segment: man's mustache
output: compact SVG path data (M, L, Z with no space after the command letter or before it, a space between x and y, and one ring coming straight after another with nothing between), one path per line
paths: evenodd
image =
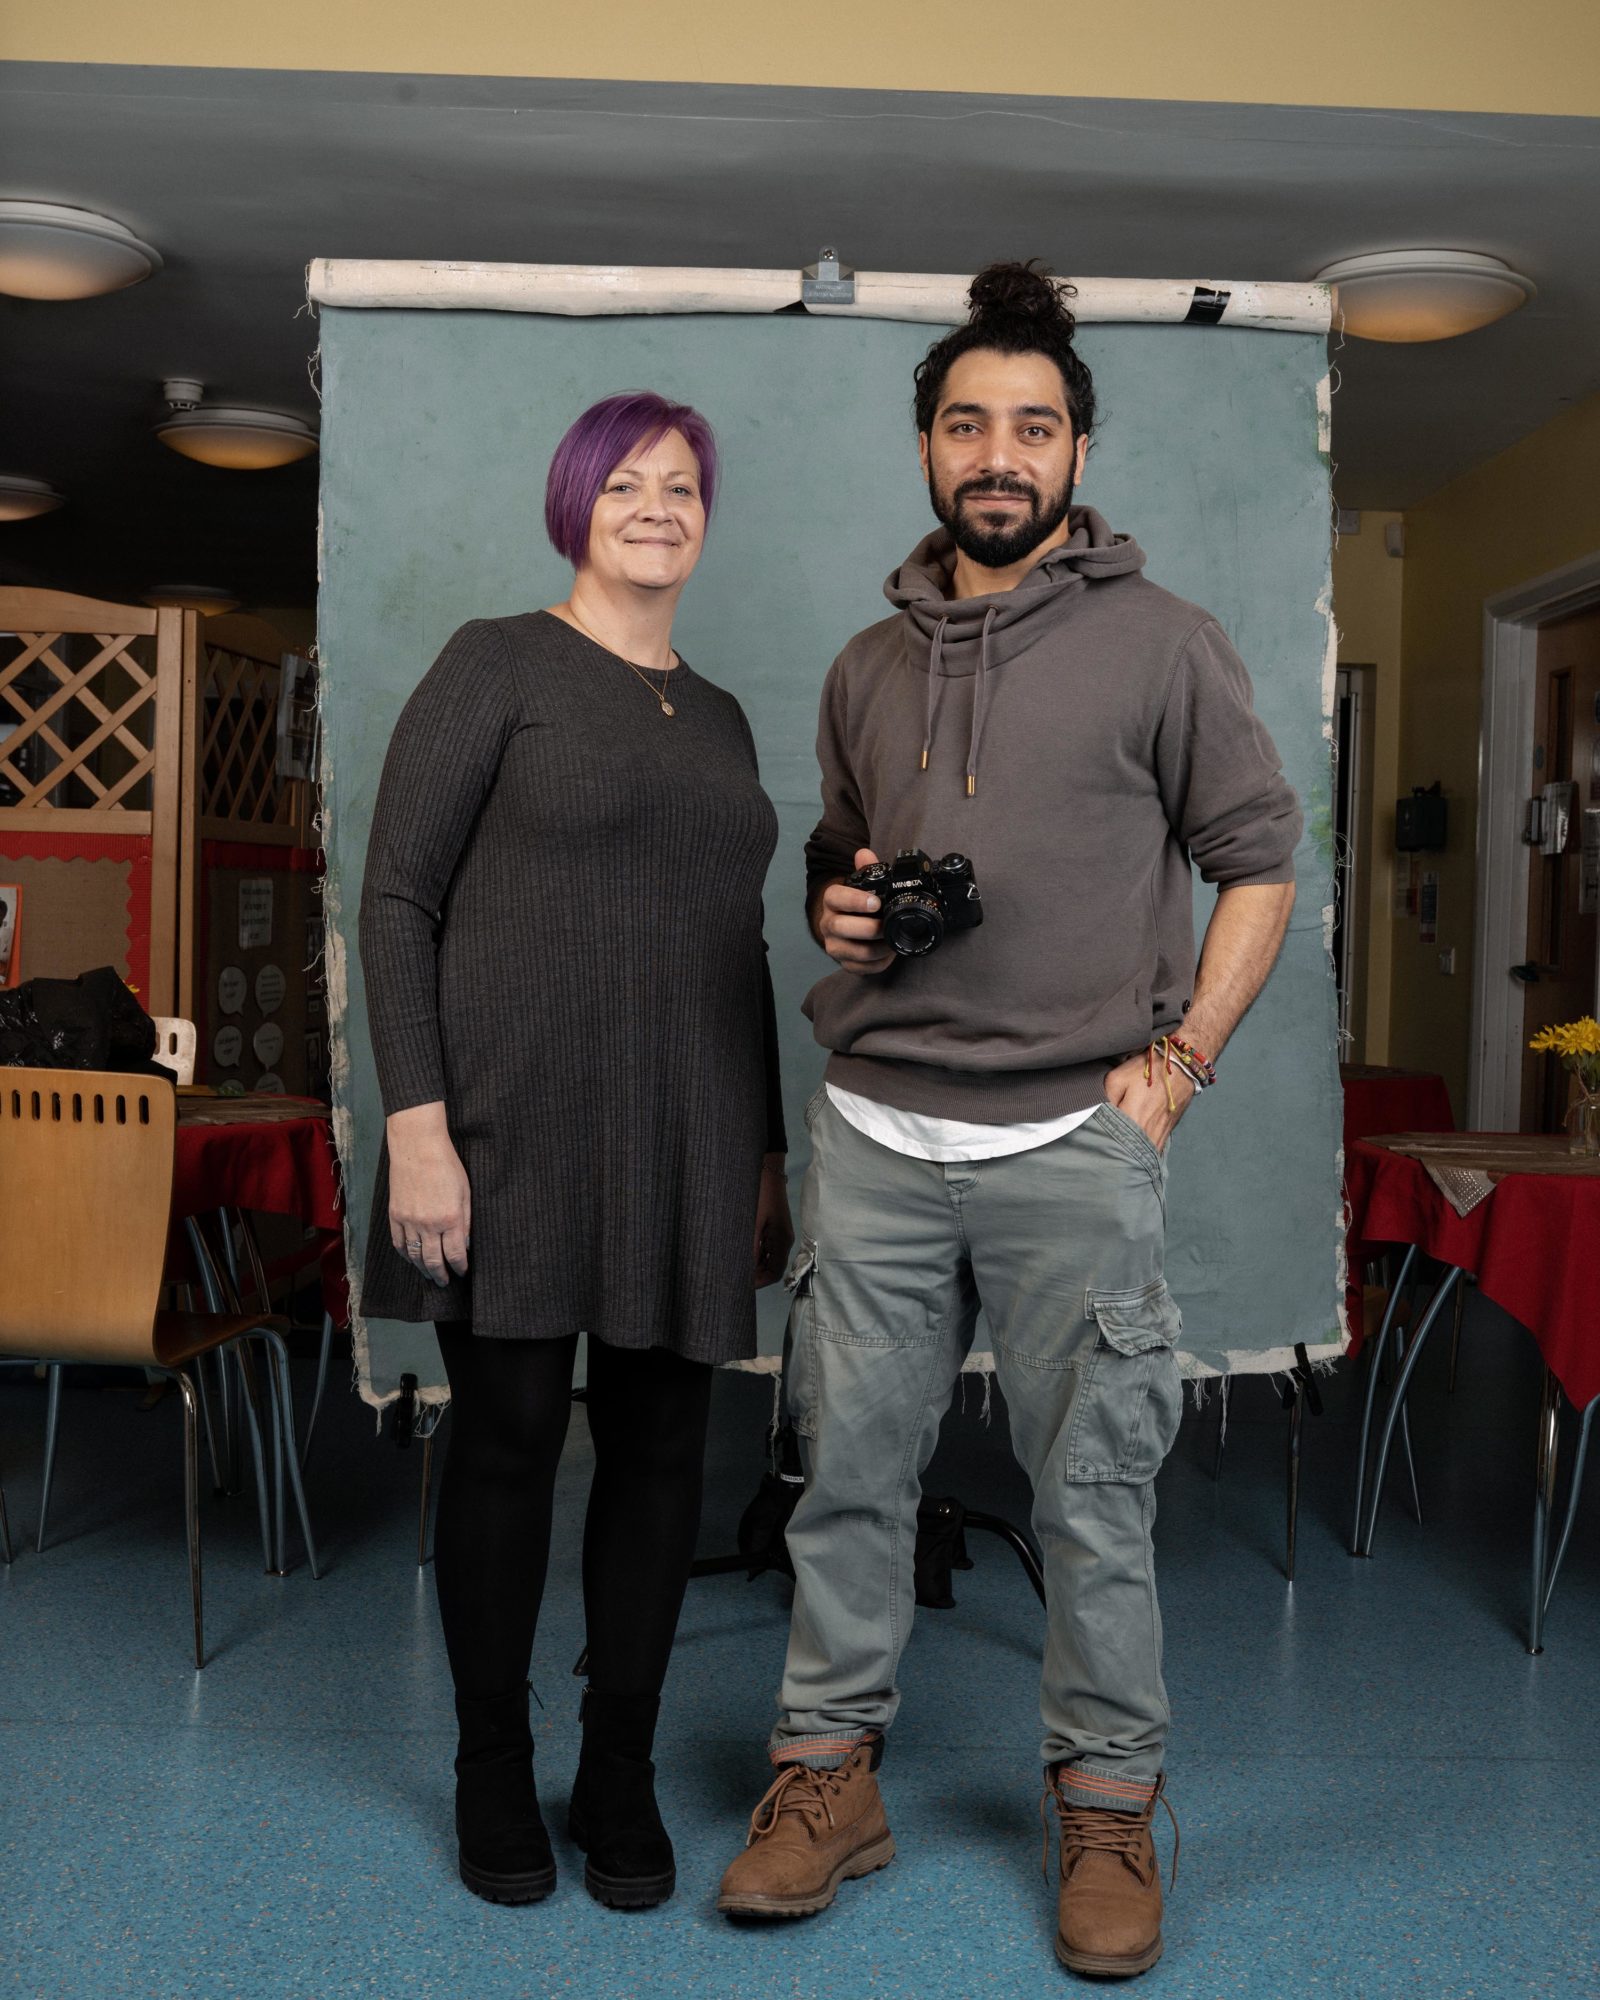
M1037 489L1020 481L991 479L992 480L969 482L957 488L955 497L957 501L989 495L1003 495L1037 501Z

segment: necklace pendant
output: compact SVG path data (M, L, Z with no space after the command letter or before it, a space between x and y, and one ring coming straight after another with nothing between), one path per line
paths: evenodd
M676 711L673 705L664 698L661 699L661 709L663 714L668 717L674 716Z

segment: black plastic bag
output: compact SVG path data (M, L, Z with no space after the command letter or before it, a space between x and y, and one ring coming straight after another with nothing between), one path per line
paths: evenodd
M101 967L71 980L37 978L0 992L0 1066L104 1071L163 1077L176 1082L173 1072L153 1061L158 1038L154 1022L112 967Z

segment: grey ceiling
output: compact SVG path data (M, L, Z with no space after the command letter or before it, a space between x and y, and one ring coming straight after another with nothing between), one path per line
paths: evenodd
M162 377L197 374L215 397L314 411L307 371L316 325L303 311L303 266L314 255L798 267L826 240L862 268L966 272L999 255L1039 255L1063 273L1252 279L1307 277L1334 258L1388 245L1435 243L1497 253L1534 278L1540 297L1508 321L1456 342L1423 347L1344 346L1335 405L1336 498L1347 507L1406 507L1600 386L1600 120L788 89L0 63L0 193L103 208L161 249L165 271L134 290L74 305L0 300L0 470L51 478L74 502L57 516L0 530L0 578L124 595L173 577L225 583L251 603L310 603L314 590L316 463L245 476L180 461L150 436Z

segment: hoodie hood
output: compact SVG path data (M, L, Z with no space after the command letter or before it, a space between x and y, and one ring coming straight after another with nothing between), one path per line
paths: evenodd
M956 601L947 596L958 556L951 534L942 527L927 535L885 582L884 595L930 643L939 624L945 625L945 672L974 672L976 661L961 659L962 644L977 637L987 621L991 631L991 664L998 664L1018 648L1006 645L1006 634L1034 618L1052 615L1062 599L1093 583L1143 570L1146 556L1130 535L1114 533L1094 508L1074 507L1069 512L1070 540L1046 552L1014 588Z
M925 537L884 584L885 595L927 646L908 645L908 662L928 674L925 735L922 750L922 769L929 768L942 679L976 674L966 773L967 795L975 794L987 694L987 674L1032 642L1039 624L1053 621L1072 598L1091 584L1141 572L1145 555L1131 536L1115 533L1094 508L1076 507L1069 510L1070 538L1044 554L1014 588L956 601L947 596L958 555L950 532L942 527Z

